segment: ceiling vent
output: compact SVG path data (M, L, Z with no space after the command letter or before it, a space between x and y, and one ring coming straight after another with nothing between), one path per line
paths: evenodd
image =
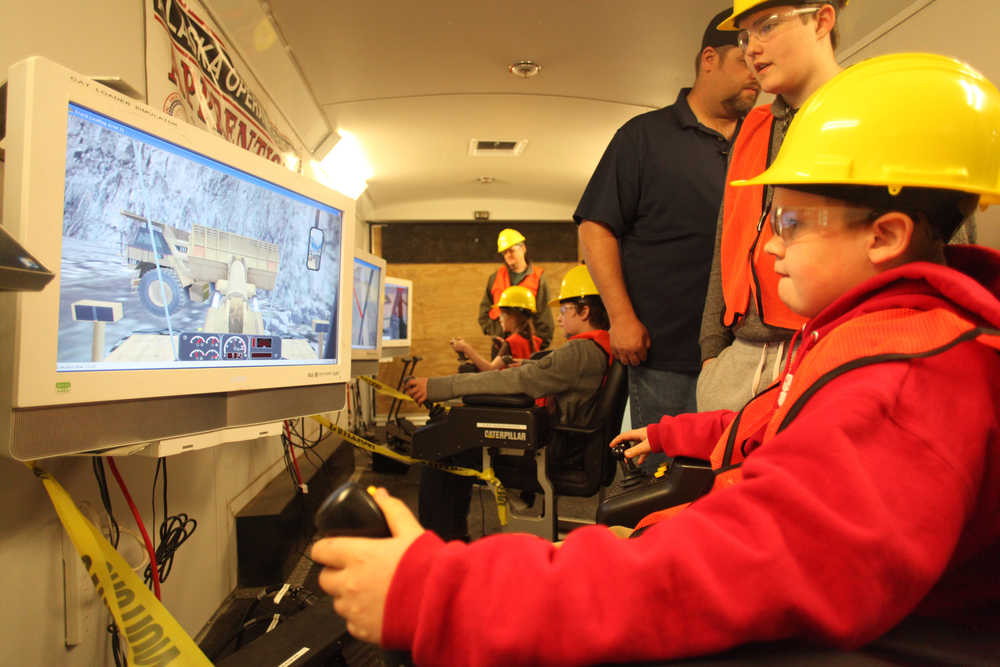
M511 157L520 155L524 150L527 144L527 140L485 140L471 139L469 145L469 156L500 156Z

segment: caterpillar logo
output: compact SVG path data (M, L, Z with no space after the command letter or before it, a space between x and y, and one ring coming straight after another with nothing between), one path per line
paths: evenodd
M484 437L490 439L518 441L526 441L526 432L518 432L490 429L484 430Z
M524 442L527 438L527 425L523 424L503 423L491 423L477 422L476 427L483 430L483 437L487 439L499 440L516 441Z

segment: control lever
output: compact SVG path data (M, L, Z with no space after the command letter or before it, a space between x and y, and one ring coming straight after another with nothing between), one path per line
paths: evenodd
M381 510L372 496L375 487L370 487L366 490L356 483L349 481L336 489L323 501L315 515L316 532L323 537L362 537L375 538L390 537L391 533Z

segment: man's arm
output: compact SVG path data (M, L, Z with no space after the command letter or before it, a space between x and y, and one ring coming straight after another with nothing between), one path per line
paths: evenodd
M525 361L522 365L498 371L475 373L463 373L447 376L431 378L427 381L426 391L428 400L439 401L471 394L525 394L535 398L555 395L570 389L581 390L592 384L595 393L603 378L607 357L597 346L588 341L571 341L550 354L536 361Z
M579 226L579 233L588 269L597 286L611 322L610 332L611 346L615 357L628 365L637 365L645 360L650 341L648 330L637 317L625 286L618 239L610 229L601 223L584 219Z

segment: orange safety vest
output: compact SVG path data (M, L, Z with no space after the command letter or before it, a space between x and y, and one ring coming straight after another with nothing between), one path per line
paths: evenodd
M763 247L773 235L769 221L762 218L765 190L763 185L735 187L728 184L733 180L757 176L767 168L772 126L774 118L768 106L760 106L750 111L743 122L741 130L734 143L723 203L722 237L720 247L722 289L724 298L723 325L729 327L738 322L749 311L749 299L756 298L758 314L766 325L796 330L805 322L805 318L793 312L779 299L777 289L778 277L774 270L774 257L763 251Z
M528 359L535 352L540 351L542 342L541 338L537 336L532 336L534 347L534 351L525 337L518 333L512 333L505 338L505 342L507 342L509 347L511 356L517 359Z
M711 492L736 484L742 480L741 464L745 456L743 443L762 432L761 444L776 436L795 418L812 395L831 380L852 369L881 362L928 356L946 351L958 344L973 339L1000 351L1000 332L981 329L950 311L938 309L923 312L904 307L865 314L850 320L832 330L811 349L793 374L786 374L781 385L776 384L749 402L729 425L718 441L710 456L710 464L716 475ZM665 520L691 503L686 503L647 515L637 524L636 529Z
M496 305L503 291L511 286L508 267L504 264L497 271L492 285L490 289L494 305L490 308L489 315L490 319L495 320L499 318L500 311L498 306ZM519 284L531 291L537 302L539 288L543 272L543 268L531 264L531 272L526 275ZM537 304L541 306L547 307L547 304ZM540 311L540 308L535 309Z
M605 329L595 329L587 332L580 333L570 337L569 340L584 339L594 340L608 355L608 361L609 367L613 360L613 357L611 348L609 331Z
M613 356L610 344L610 340L609 331L604 329L596 329L571 336L568 340L585 339L591 340L598 344L605 352L608 356L608 369L613 361ZM542 397L535 400L535 405L539 407L548 407L551 397ZM605 377L602 381L602 387L607 375L605 372Z

